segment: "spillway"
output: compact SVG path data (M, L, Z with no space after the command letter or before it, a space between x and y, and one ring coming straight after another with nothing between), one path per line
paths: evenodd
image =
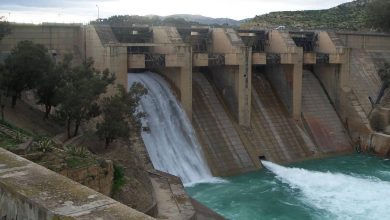
M211 84L202 73L194 72L193 75L193 114L194 126L197 131L206 153L207 158L215 174L223 176L235 174L253 170L256 168L234 125L228 114L228 112L219 99L216 92Z
M311 156L316 150L313 143L305 132L299 128L292 118L288 116L288 114L283 105L273 90L270 84L263 74L255 74L252 78L253 87L252 92L252 112L251 129L247 129L245 130L249 139L255 147L259 155L263 155L270 160L283 163L296 161Z
M204 159L194 131L190 122L175 96L173 95L169 86L162 77L155 73L147 72L148 73L136 74L128 73L128 79L129 87L136 82L142 83L148 90L148 94L143 97L140 102L142 111L148 113L143 123L148 126L149 131L142 131L142 137L152 162L155 169L163 171L180 177L184 184L188 184L213 180L211 173Z
M352 149L348 135L336 111L330 102L326 94L319 81L312 72L306 70L303 72L302 93L302 116L316 143L319 151L323 153L346 152L351 151Z

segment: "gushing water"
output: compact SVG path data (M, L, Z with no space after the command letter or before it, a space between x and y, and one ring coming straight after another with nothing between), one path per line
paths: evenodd
M287 184L292 188L300 190L303 195L301 199L303 203L307 204L317 209L326 211L329 215L320 217L323 219L382 219L390 217L390 210L389 206L390 198L390 183L374 177L354 176L338 173L312 171L300 168L288 168L266 161L262 161L263 165L275 174L279 180Z
M185 185L189 185L201 182L209 182L218 181L218 178L213 178L207 164L204 159L193 128L185 113L176 99L168 85L162 77L154 73L149 73L135 74L130 73L128 76L129 87L136 82L142 83L148 90L148 94L143 97L141 101L141 109L148 114L144 122L148 126L150 131L146 131L142 132L142 136L153 165L157 169L180 177Z

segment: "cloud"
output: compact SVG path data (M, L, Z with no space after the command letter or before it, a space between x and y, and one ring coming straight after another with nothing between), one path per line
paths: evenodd
M72 7L76 5L91 4L102 3L100 2L117 1L115 0L84 0L80 1L74 0L64 0L60 1L52 0L4 0L0 2L0 7L6 6L23 7L43 8L58 7Z
M211 17L227 17L235 19L240 19L249 18L273 11L323 9L333 7L339 4L352 1L352 0L274 0L174 0L147 0L149 1L129 0L64 0L60 1L48 0L0 0L0 16L9 17L10 21L25 22L25 18L36 23L43 22L73 22L76 20L79 22L87 22L97 18L97 4L99 7L100 18L108 17L114 15L147 15L154 14L164 16L174 14L199 14Z

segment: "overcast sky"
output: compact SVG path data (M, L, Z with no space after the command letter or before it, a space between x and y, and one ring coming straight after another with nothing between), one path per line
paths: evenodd
M273 11L299 10L316 9L325 9L353 0L0 0L0 16L4 16L8 21L15 22L35 23L48 22L67 22L86 23L91 20L95 20L98 15L98 8L100 18L105 18L114 15L148 15L152 14L164 16L174 14L198 14L215 18L222 17L227 17L235 19L239 19L250 18Z

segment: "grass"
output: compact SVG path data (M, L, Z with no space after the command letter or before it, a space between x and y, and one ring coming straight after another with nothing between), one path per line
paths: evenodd
M17 127L6 121L0 120L0 124L8 128L18 132L27 136L34 137L40 137L32 133L18 127Z
M76 156L72 156L67 158L66 159L66 163L69 168L75 168L84 166L85 164L83 160L84 159Z
M15 148L18 144L19 146L20 142L5 134L1 132L0 133L0 147L2 147L9 150Z
M60 168L58 171L57 167L69 168L71 169L84 167L99 163L97 160L85 147L76 145L71 145L70 148L64 148L60 145L55 144L51 139L47 138L42 138L38 143L34 150L29 153L42 153L42 156L35 158L37 159L32 159L33 162L38 163L52 170L51 167L56 167L56 172L61 170Z
M68 145L65 151L66 155L66 159L65 160L69 168L76 168L85 166L96 163L96 158L94 158L90 152L89 152L85 146L81 145Z

